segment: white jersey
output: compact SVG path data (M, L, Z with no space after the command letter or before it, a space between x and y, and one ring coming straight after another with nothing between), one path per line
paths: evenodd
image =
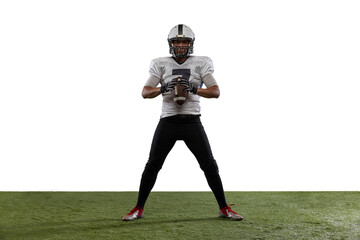
M150 75L155 76L157 80L148 81L145 85L146 86L156 87L160 83L162 86L169 82L176 77L181 77L187 79L196 87L201 88L204 83L207 88L217 84L213 78L208 78L209 80L204 80L205 76L214 72L213 63L209 57L201 56L190 56L184 63L180 64L175 61L172 57L164 57L155 59L151 61L149 73ZM161 118L167 117L179 114L185 114L200 115L200 103L199 96L189 92L188 97L184 104L180 105L176 104L171 97L171 92L162 93L163 99Z

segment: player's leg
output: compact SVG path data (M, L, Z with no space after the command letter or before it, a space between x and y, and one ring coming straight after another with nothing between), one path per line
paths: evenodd
M213 192L218 203L220 208L227 207L222 182L219 173L218 166L215 159L214 159L208 139L204 129L201 123L200 118L196 118L193 122L190 123L186 129L187 133L187 137L183 140L187 146L196 158L199 164L201 169L203 170L210 188Z
M186 144L195 156L197 159L202 170L203 170L209 185L215 196L220 208L219 217L227 218L233 220L241 221L244 218L238 214L231 209L226 203L225 196L221 179L219 174L219 170L216 162L213 157L209 142L207 136L203 127L201 123L200 119L193 122L195 123L190 124L187 130L189 133L189 137L184 140Z
M143 172L141 180L140 185L137 203L136 207L128 214L122 219L125 221L129 221L144 217L144 206L147 199L156 181L157 175L160 170L161 169L166 157L174 145L176 140L173 136L172 130L170 125L165 119L161 119L155 131L152 143L148 161Z
M162 167L166 157L174 145L176 141L176 139L173 134L171 124L165 119L161 119L156 129L151 146L151 148L148 161L143 172L141 181L140 186L138 200L137 205L143 208L145 204L146 200L152 189L155 183L158 173Z

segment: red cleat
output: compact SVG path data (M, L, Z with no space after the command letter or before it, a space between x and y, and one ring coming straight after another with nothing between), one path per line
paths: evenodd
M238 214L234 211L228 206L225 207L220 209L219 216L219 217L231 219L230 220L240 221L243 220L243 217ZM233 203L232 205L234 205Z
M142 207L137 206L131 210L131 212L124 217L123 218L122 220L125 221L132 221L137 219L145 217L144 216L144 209L140 208Z

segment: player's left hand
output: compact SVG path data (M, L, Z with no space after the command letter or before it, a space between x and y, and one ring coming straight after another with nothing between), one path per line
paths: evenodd
M198 89L192 84L189 80L182 78L180 82L181 85L185 86L184 91L188 91L194 94L197 94Z

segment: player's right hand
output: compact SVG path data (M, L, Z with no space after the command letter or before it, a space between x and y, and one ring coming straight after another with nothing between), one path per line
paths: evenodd
M169 82L162 86L161 87L161 93L169 92L170 91L174 90L175 87L177 83L178 78L175 78L173 79Z

